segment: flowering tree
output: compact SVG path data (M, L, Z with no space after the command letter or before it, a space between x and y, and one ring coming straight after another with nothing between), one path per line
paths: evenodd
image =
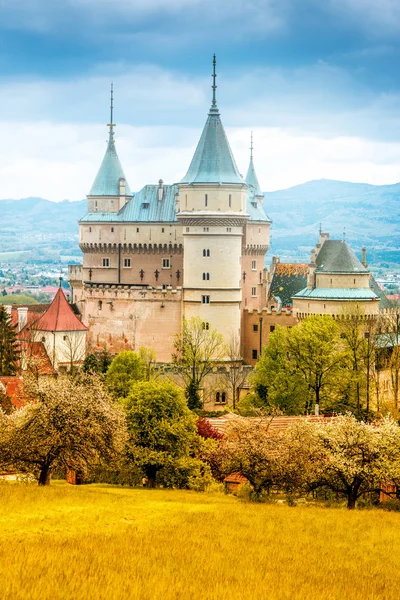
M28 401L23 408L8 415L1 413L0 434L0 463L33 473L37 476L39 485L49 485L52 470L56 467L64 467L72 470L83 471L87 466L105 462L108 464L116 459L124 450L126 439L125 417L122 408L113 401L98 377L88 376L79 380L70 377L42 378L25 383L24 393Z
M299 423L288 430L284 445L287 456L285 463L285 479L293 483L296 488L314 489L326 487L347 497L347 508L354 509L359 498L368 492L379 491L384 483L395 479L400 473L399 463L400 459L400 427L390 418L374 423L359 422L354 416L349 414L333 419L327 423L314 424L305 422Z

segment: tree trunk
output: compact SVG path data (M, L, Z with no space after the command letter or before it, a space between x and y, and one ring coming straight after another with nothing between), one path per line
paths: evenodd
M360 485L361 484L357 484L349 486L346 491L347 497L347 508L350 510L354 510L355 508L358 497L358 493Z
M148 466L146 469L146 477L148 482L147 487L150 488L155 488L155 483L157 471L156 467L152 466Z
M39 486L43 486L50 485L50 469L48 465L47 464L43 466L42 467L39 475L38 484Z

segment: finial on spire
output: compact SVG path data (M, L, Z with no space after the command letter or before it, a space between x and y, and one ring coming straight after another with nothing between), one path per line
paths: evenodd
M251 135L250 150L250 160L253 160L253 131L251 131Z
M346 229L344 225L343 236L343 241L347 240L346 239Z
M113 82L111 82L111 92L110 97L111 101L110 106L110 123L108 124L109 130L109 141L113 141L115 123L113 121Z
M212 73L213 81L213 86L212 84L213 93L212 106L213 108L216 107L216 87L217 89L216 80L216 76L217 78L216 71L216 56L214 53L213 58L213 75Z
M320 236L322 233L322 222L320 222L319 231Z

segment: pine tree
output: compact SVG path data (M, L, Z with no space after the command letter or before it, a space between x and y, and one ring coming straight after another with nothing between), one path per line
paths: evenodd
M18 369L20 356L19 343L16 337L15 328L12 326L10 318L3 305L0 305L0 376L11 376L15 375Z

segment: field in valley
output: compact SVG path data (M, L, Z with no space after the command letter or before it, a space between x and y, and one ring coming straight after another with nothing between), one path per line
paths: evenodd
M400 596L400 514L375 510L349 511L345 509L244 503L231 496L181 491L132 489L96 485L75 487L60 483L44 489L31 485L1 483L0 491L0 596L3 600L112 599L149 600L223 600L227 599L260 600L311 599L328 600L397 600Z

